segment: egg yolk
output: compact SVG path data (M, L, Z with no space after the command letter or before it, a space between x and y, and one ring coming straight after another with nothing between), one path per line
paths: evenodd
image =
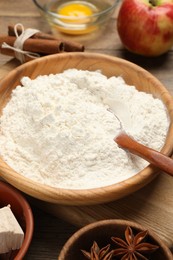
M77 18L89 16L93 14L92 9L88 6L82 4L76 3L70 3L72 4L68 3L70 4L64 5L58 9L58 14L66 16L76 17Z
M95 30L96 29L96 25L92 24L94 21L94 17L92 17L93 14L97 12L97 8L93 5L82 3L76 1L74 2L68 2L59 6L56 11L58 14L62 16L60 19L63 23L64 26L60 26L56 25L56 28L60 31L64 33L76 35L85 34L89 33ZM68 27L69 24L72 27Z

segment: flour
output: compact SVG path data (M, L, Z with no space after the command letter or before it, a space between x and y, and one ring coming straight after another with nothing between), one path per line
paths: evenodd
M109 99L121 101L126 104L134 126L133 129L126 129L135 139L148 146L159 151L164 143L168 127L168 121L165 108L161 101L153 98L150 94L139 92L132 86L127 86L121 77L114 77L108 78L98 71L94 72L71 69L60 74L45 76L39 76L34 81L25 76L21 81L22 85L13 90L11 99L4 109L3 114L0 119L1 126L0 139L0 152L5 161L15 170L21 174L38 182L56 187L75 189L101 187L122 181L134 175L148 164L144 160L130 154L117 146L113 139L120 130L120 123L111 111L112 107L109 103Z

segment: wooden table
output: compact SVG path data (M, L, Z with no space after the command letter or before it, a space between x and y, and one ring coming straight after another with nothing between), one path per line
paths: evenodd
M71 217L65 215L65 211L68 212L69 208L62 207L62 213L59 219L46 213L32 205L35 221L35 229L33 239L29 250L25 259L39 260L48 259L56 259L65 241L79 228L72 224L78 223L77 218L81 225L89 223L97 220L109 218L120 218L134 220L154 230L167 245L173 250L173 178L162 173L154 181L142 189L127 197L120 200L102 205L69 209L72 213ZM116 31L116 21L117 11L111 19L106 32L102 35L97 35L97 39L85 39L84 43L87 52L98 52L120 57L133 62L145 68L158 78L173 95L173 49L161 57L155 58L150 58L138 57L124 50ZM0 32L7 35L7 26L10 24L22 23L25 27L36 28L48 33L50 32L50 28L42 18L31 0L24 1L18 0L0 0ZM19 62L10 57L0 55L0 79L15 67L19 66ZM80 41L80 39L73 38Z

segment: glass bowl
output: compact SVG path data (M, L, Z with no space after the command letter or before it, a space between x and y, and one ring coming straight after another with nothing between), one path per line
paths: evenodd
M116 8L119 0L102 0L104 1L96 0L81 1L67 0L33 0L34 3L38 8L43 16L47 20L51 27L52 31L56 34L57 31L67 34L78 35L88 34L97 30L105 25L108 20L111 16Z

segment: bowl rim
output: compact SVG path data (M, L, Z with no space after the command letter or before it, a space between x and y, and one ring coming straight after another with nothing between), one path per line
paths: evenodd
M23 214L25 218L26 225L26 229L24 235L24 240L21 247L17 253L17 254L15 257L16 260L19 259L23 259L27 252L31 243L33 235L34 229L34 221L33 214L31 208L29 204L20 191L19 191L11 185L1 180L0 181L0 190L8 192L19 204L21 207L23 211Z
M32 0L37 7L44 13L48 15L52 16L52 18L63 19L68 19L68 23L75 21L77 21L75 22L82 20L80 19L84 19L82 17L76 18L78 17L72 17L64 15L59 15L57 12L57 14L48 10L40 4L39 5L38 0ZM120 0L114 0L115 3L111 6L108 8L100 12L95 13L91 15L85 16L86 19L89 18L92 20L92 18L96 18L105 14L109 13L111 11L119 4ZM81 4L81 1L78 1L74 0L74 2L80 2Z
M61 250L58 257L58 260L64 259L65 254L67 253L69 248L73 246L74 243L80 239L80 235L81 236L93 229L102 228L104 228L110 225L112 226L112 225L124 227L130 226L133 230L133 228L138 230L145 231L147 230L149 236L154 239L163 250L168 258L169 259L171 260L172 258L172 254L169 248L160 238L154 231L137 222L131 220L119 219L106 219L102 220L96 221L95 222L88 224L83 227L79 229L71 235L69 239L66 241Z
M124 181L107 186L90 189L72 189L56 188L46 185L41 184L25 177L16 172L12 169L0 158L0 176L8 182L20 190L40 200L52 203L66 205L92 205L107 202L121 198L132 193L133 192L138 190L153 180L158 174L158 169L150 164L135 175ZM67 53L55 54L39 58L21 65L10 72L2 79L0 81L1 91L8 84L8 80L16 75L20 78L23 76L22 72L27 71L30 67L32 71L40 66L42 66L46 63L53 62L60 63L62 59L67 63L72 60L79 58L83 64L83 62L88 59L92 59L94 65L100 64L102 59L114 64L115 62L119 65L124 64L134 70L137 70L138 74L146 75L161 92L163 97L168 99L167 101L170 105L170 114L171 122L167 137L167 143L169 142L169 148L167 144L164 145L161 151L168 156L172 155L173 151L173 102L172 97L168 91L160 81L149 72L137 65L124 59L104 54L97 53L77 52ZM126 190L122 189L126 184ZM77 65L80 63L77 60Z

